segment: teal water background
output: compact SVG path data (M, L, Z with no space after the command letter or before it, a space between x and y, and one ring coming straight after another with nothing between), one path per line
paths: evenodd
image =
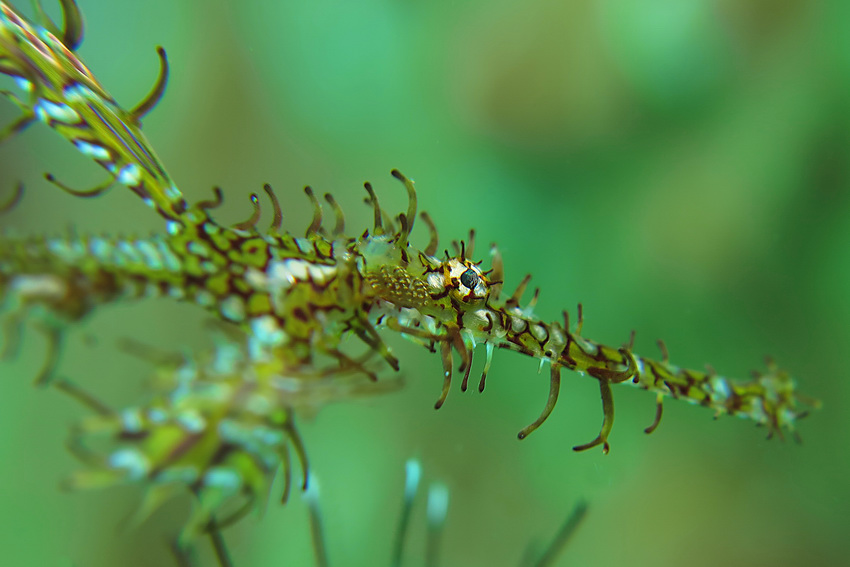
M565 373L558 406L544 427L520 444L515 433L537 416L545 401L549 379L532 360L498 351L484 395L454 388L441 411L432 410L441 385L440 357L394 337L387 338L400 357L407 387L400 393L325 407L299 420L321 495L332 566L387 566L401 500L405 459L420 458L427 482L442 481L452 492L441 557L444 566L514 566L529 543L549 540L579 498L589 501L589 514L557 565L702 566L842 565L847 563L848 464L850 304L850 41L846 31L850 10L845 2L621 0L566 2L553 0L293 2L164 1L81 1L88 32L79 54L125 108L143 98L157 74L156 44L167 48L173 71L165 100L144 121L144 131L190 201L207 198L214 184L225 188L224 223L244 220L250 212L248 195L270 181L284 204L285 227L301 233L311 217L302 186L333 192L346 211L349 232L361 233L370 220L361 183L372 181L386 210L405 210L405 193L388 172L396 167L416 180L420 203L436 220L443 246L476 229L480 255L495 241L505 256L508 290L530 272L542 292L537 314L551 321L583 302L586 336L616 346L637 330L636 352L656 355L655 338L664 338L674 363L697 369L709 363L723 375L745 377L769 353L797 378L800 391L823 400L824 408L799 424L804 445L771 440L748 422L728 418L712 421L712 411L668 400L660 429L646 437L654 412L653 395L618 386L610 455L569 449L596 436L602 417L598 389L587 377ZM79 494L60 491L60 481L79 466L63 447L70 426L86 413L56 392L34 390L30 383L44 352L44 341L30 329L20 357L0 367L0 547L4 565L169 565L164 539L182 523L189 501L177 501L136 531L118 528L142 494L135 487ZM24 201L0 222L21 234L63 234L66 230L129 235L163 230L162 222L125 189L94 200L74 199L42 180L45 170L80 188L101 181L103 173L52 132L38 125L0 149L0 192L21 178L28 185ZM140 398L151 367L115 347L126 336L174 351L210 345L198 310L162 300L104 308L71 332L60 371L120 407ZM306 508L299 499L282 508L273 496L263 517L252 517L225 533L237 566L312 565ZM409 566L423 565L425 503L419 501L407 550ZM11 103L0 106L4 123L15 115ZM413 240L424 246L428 235L421 226Z

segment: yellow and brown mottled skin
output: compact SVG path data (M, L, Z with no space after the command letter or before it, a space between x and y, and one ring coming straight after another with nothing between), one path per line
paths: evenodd
M42 240L33 245L4 237L0 263L0 285L8 303L20 309L37 303L67 321L79 318L100 303L155 293L198 304L223 320L240 326L259 347L271 351L290 368L317 370L317 354L336 360L325 372L357 370L376 378L366 365L369 356L353 358L342 350L346 338L356 336L397 370L398 362L382 341L375 328L389 329L440 350L445 380L437 408L445 401L451 382L454 352L459 355L465 390L476 345L485 345L487 357L479 389L483 387L495 347L512 350L551 364L549 400L539 418L518 434L523 439L546 419L557 401L562 367L589 375L598 382L605 416L599 436L576 450L602 445L605 451L614 416L611 384L628 382L658 394L655 428L661 415L661 397L671 396L754 420L777 432L791 430L805 400L795 393L792 379L774 367L753 381L739 384L711 373L681 370L665 360L655 361L635 355L630 345L614 349L581 337L581 314L574 332L567 321L546 323L533 316L534 299L524 308L519 304L529 278L504 302L500 300L503 272L500 255L493 249L493 270L485 272L472 259L472 241L453 255L436 258L437 236L430 218L423 214L432 236L424 252L408 243L418 211L413 183L396 170L391 173L405 185L409 199L408 211L393 219L382 210L370 184L364 185L374 210L374 227L358 237L345 237L342 214L332 197L325 195L337 219L330 236L322 227L321 207L310 189L306 191L314 205L314 217L303 238L280 230L281 211L271 188L265 188L276 210L271 229L263 234L255 228L258 215L232 228L219 225L208 213L215 203L202 203L189 207L140 131L139 119L162 94L166 67L150 97L130 113L121 109L79 60L53 33L25 21L7 4L0 2L0 71L16 79L28 96L15 100L23 112L22 119L8 131L10 135L37 118L71 141L167 219L167 233L142 240L81 237ZM258 212L258 197L251 196Z

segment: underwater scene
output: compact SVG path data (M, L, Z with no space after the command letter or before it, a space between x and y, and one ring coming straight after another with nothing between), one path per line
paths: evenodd
M201 567L301 566L476 567L845 565L850 551L845 525L850 506L850 383L846 362L850 323L850 6L837 0L816 3L702 0L237 1L2 1L0 9L0 358L0 546L3 565L100 567L167 565Z

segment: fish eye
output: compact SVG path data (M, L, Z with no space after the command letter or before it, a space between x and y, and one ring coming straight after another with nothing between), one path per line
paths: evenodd
M479 282L479 278L473 269L469 268L464 272L460 276L460 282L466 287L471 290L475 289Z
M443 276L442 289L449 293L455 306L464 305L463 309L471 308L486 300L489 295L489 283L484 273L479 270L477 266L461 258L450 258L442 264Z

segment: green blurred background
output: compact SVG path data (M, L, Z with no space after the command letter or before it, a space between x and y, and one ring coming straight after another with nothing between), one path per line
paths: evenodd
M223 222L243 221L250 211L248 195L270 181L284 202L286 227L301 233L310 216L302 185L333 192L346 210L349 232L360 233L369 221L361 182L373 180L387 210L404 210L404 193L388 173L394 166L417 180L420 206L433 214L445 245L475 227L481 247L496 240L505 257L509 290L529 271L542 292L537 313L549 321L583 301L586 337L618 345L637 329L637 352L656 356L655 338L664 338L676 363L697 369L710 362L724 376L746 376L768 352L797 377L800 391L824 400L824 409L799 424L804 444L764 440L765 432L737 419L713 420L710 410L668 401L661 427L650 437L641 432L654 417L654 396L619 386L615 391L617 414L610 454L572 452L570 447L594 438L602 419L597 387L583 376L565 374L557 409L544 427L520 444L515 433L539 414L548 390L547 374L537 375L535 361L499 351L485 393L452 391L443 410L432 410L441 384L439 357L392 336L408 385L401 393L330 406L300 420L314 472L319 478L332 566L387 566L401 501L404 461L421 458L427 482L444 481L452 493L441 558L446 566L516 566L527 544L548 541L579 498L589 500L590 513L558 565L842 565L847 564L848 466L850 291L850 5L841 0L819 2L758 0L448 1L397 0L242 2L219 0L122 2L81 0L88 30L80 55L121 103L130 108L147 92L157 73L154 45L165 45L173 68L165 101L144 121L146 134L190 201L207 198L214 183L226 189ZM39 333L27 332L21 357L2 366L0 428L0 542L3 565L170 565L164 541L184 519L189 501L177 501L138 530L122 531L119 524L141 496L135 488L68 494L58 484L78 465L63 448L69 426L86 413L58 394L34 390L30 383L45 349ZM22 178L29 188L21 205L1 221L19 234L63 234L68 230L141 235L164 227L128 190L89 201L67 196L42 180L44 170L79 188L100 181L104 174L48 129L38 126L0 149L0 188ZM163 300L104 308L71 333L60 371L119 406L140 398L150 367L115 347L123 336L174 350L209 346L198 310ZM263 517L252 517L225 533L237 566L312 565L306 508L300 498L281 508L273 497ZM407 566L422 565L425 508L420 501L411 530ZM15 108L3 103L0 118L11 120ZM414 240L424 246L428 234L420 227Z

